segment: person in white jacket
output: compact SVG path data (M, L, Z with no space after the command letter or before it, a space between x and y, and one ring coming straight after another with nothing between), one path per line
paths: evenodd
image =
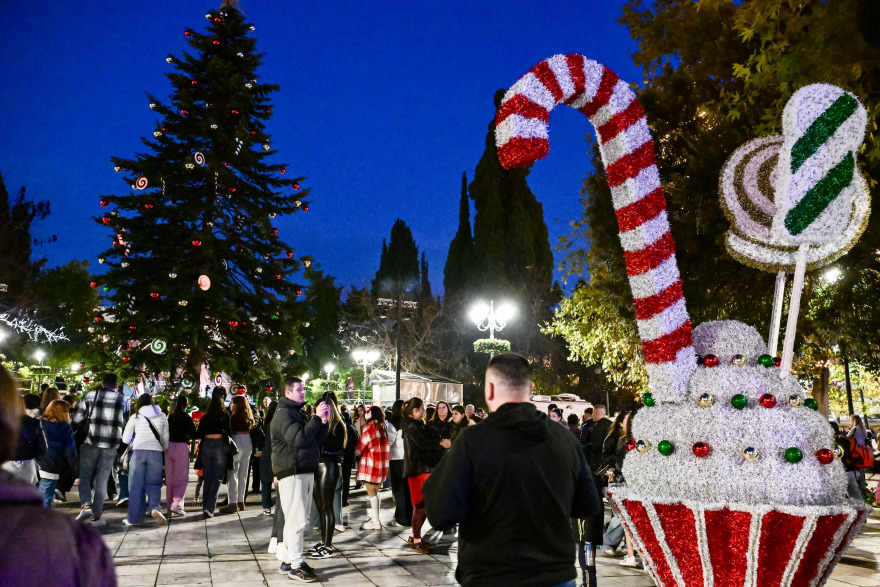
M147 501L151 510L151 515L161 527L168 523L160 507L164 459L164 451L168 449L169 435L167 420L159 407L153 404L152 396L145 393L138 398L135 411L126 424L122 438L123 442L131 445L132 450L129 468L129 500L127 516L122 523L128 526L140 526L145 518Z

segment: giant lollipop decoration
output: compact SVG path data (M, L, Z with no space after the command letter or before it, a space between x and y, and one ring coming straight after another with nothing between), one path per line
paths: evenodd
M792 365L794 335L805 270L818 268L832 262L847 252L859 238L867 225L870 201L866 183L855 165L855 154L863 140L867 118L866 110L851 93L831 85L813 84L800 89L790 99L783 112L783 135L759 138L748 142L737 149L726 163L721 176L722 201L731 224L726 243L730 254L745 264L764 270L778 272L768 351L772 356L776 353L786 272L795 273L780 374L786 377Z
M507 92L496 115L496 142L500 162L506 168L526 166L547 155L549 148L547 125L550 109L563 103L581 110L595 127L617 218L645 358L654 399L671 399L684 393L688 377L695 367L691 323L687 312L675 255L675 249L667 218L665 197L656 166L652 137L640 104L630 86L607 67L576 54L553 56L534 67Z

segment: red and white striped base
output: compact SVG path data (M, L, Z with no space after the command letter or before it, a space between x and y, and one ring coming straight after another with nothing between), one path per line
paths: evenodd
M622 486L610 486L609 499L640 554L645 566L659 587L819 587L824 585L833 568L867 517L870 508L863 502L849 501L833 506L780 506L737 504L716 504L648 499L635 495Z

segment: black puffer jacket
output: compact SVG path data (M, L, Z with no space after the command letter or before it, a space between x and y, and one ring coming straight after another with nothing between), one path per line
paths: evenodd
M404 447L405 453L403 478L415 477L421 474L431 472L432 467L423 460L426 452L435 450L439 452L443 450L439 443L441 439L436 430L427 426L423 421L410 418L404 418L403 427Z
M296 474L314 473L317 469L319 460L319 447L327 436L329 428L317 415L310 418L302 410L304 403L295 402L286 397L281 397L270 427L270 434L272 449L272 469L274 476L280 479Z
M31 460L42 456L46 453L47 447L47 443L43 431L40 419L25 415L22 418L18 443L12 461L18 461Z

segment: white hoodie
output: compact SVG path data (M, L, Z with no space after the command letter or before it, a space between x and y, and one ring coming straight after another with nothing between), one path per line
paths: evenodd
M148 405L142 407L138 412L131 416L125 427L122 437L123 443L132 444L133 450L145 450L162 451L167 450L169 439L168 421L157 405ZM157 441L156 437L153 433L147 420L148 418L158 432L161 443Z

